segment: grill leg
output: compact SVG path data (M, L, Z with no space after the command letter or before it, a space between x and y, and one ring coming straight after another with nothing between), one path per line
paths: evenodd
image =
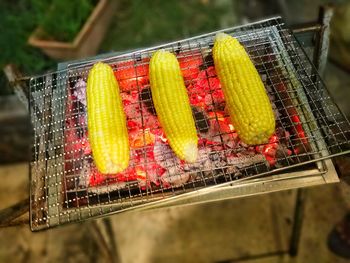
M291 236L289 252L290 256L295 257L298 253L299 242L300 240L303 221L304 211L305 207L305 203L306 189L301 188L297 190L296 198L296 202L294 212L294 216L292 232Z
M117 244L115 237L115 233L113 229L112 222L111 224L110 218L102 218L104 219L95 220L91 221L91 233L92 233L96 243L107 261L106 262L112 263L116 263L120 262L120 257L118 253L118 249Z

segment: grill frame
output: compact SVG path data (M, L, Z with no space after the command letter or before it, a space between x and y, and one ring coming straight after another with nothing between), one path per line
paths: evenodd
M303 163L316 163L315 167L309 169L306 175L299 171L295 173L280 173L287 169L286 167L281 168L236 180L212 186L177 196L169 197L150 203L124 208L119 211L124 211L134 209L145 209L173 204L178 204L200 202L201 197L205 196L205 201L230 198L264 192L273 191L290 188L294 185L287 182L295 177L302 178L307 177L309 180L313 175L319 179L307 183L306 185L319 184L322 180L325 182L334 182L338 180L332 162L323 160L339 154L346 153L343 151L333 154L326 153L327 147L326 143L322 144L322 139L317 139L316 142L320 143L319 148L324 149L319 157ZM45 193L44 197L51 196L50 198L46 198L44 205L36 205L39 196L33 196L33 185L32 183L31 202L31 213L38 215L38 209L48 207L48 215L60 214L60 216L47 218L43 215L41 219L42 223L31 221L32 230L36 230L61 224L61 223L78 221L86 218L105 215L105 213L117 212L118 204L114 203L86 209L86 211L81 210L73 212L64 212L60 211L59 202L56 196L52 196L60 192L59 184L62 180L57 172L57 164L63 156L59 156L53 159L45 158L46 168L44 176L45 180L33 180L38 172L32 164L31 182L35 184L34 189L43 187ZM272 23L277 22L277 26L284 28L280 18L274 18L244 26L227 29L220 31L227 31L253 28L257 25L262 26L267 23L270 27ZM163 45L123 55L108 57L105 61L110 61L136 55L140 52L149 52L164 46L164 45ZM91 65L97 60L102 59L93 59L93 60L69 64L67 69L77 69ZM253 184L253 189L259 185L264 189L252 191L250 194L248 190L242 190L242 194L235 194L233 189L248 189ZM282 186L269 188L266 184L275 181L282 181ZM197 37L184 40L189 42L198 39L213 36L216 32ZM44 109L49 110L49 116L54 109L49 106L50 102L44 99ZM59 105L55 110L60 114L64 114L64 105ZM272 173L279 173L278 175L256 179L253 178L265 176ZM58 97L64 97L61 93L65 89L57 89ZM57 126L56 130L63 133L58 122L54 122ZM67 70L61 70L57 74L65 74ZM178 41L166 45L178 45ZM294 168L300 164L287 167ZM299 186L304 186L301 180ZM38 187L38 182L44 185ZM64 79L62 85L66 85ZM32 118L35 118L31 110ZM290 56L286 54L286 59ZM92 213L92 209L97 210ZM308 105L307 101L304 105ZM49 95L44 94L44 97ZM211 192L212 197L209 197ZM57 176L50 176L52 174ZM249 182L245 180L249 179Z

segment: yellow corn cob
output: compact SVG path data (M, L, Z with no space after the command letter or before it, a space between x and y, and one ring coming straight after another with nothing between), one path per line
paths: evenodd
M126 117L124 112L118 84L114 76L112 68L106 64L99 62L93 66L89 73L87 84L87 98L88 120L88 132L94 161L99 171L104 174L112 174L121 172L128 167L129 159L129 146L128 133L126 125Z
M161 50L154 53L150 61L149 72L152 96L157 115L160 123L171 147L175 153L180 159L191 163L196 161L198 153L197 145L198 143L198 139L195 125L189 100L179 64L175 55L169 52Z
M255 67L244 48L235 38L223 33L219 33L216 37L213 49L213 56L215 68L221 84L229 113L234 126L239 136L244 143L251 145L264 143L268 142L269 137L274 133L275 127L275 121L271 103L268 97L262 81Z

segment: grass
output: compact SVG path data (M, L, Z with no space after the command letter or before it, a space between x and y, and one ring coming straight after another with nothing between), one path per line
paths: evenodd
M53 0L49 1L37 0L32 0L34 8L35 7L38 20L38 24L42 30L37 32L38 36L43 39L60 41L65 42L69 42L73 41L75 37L82 27L98 2L97 0Z
M210 32L223 26L223 18L228 19L231 25L236 22L235 17L228 18L227 14L233 14L233 4L238 1L225 1L173 0L166 1L156 0L135 0L133 1L121 1L120 6L112 25L102 46L103 50L108 51L112 50L117 51L140 47L145 47L167 41L175 40L195 35L201 33Z
M28 37L36 26L36 21L33 10L31 0L17 0L13 1L9 0L0 1L0 28L1 32L0 43L0 48L1 52L0 57L0 68L2 69L6 64L11 63L15 64L20 67L21 70L27 74L33 74L47 69L53 66L55 62L44 55L38 50L29 46L27 42ZM11 93L11 90L8 85L6 79L1 70L0 81L0 95L6 95Z

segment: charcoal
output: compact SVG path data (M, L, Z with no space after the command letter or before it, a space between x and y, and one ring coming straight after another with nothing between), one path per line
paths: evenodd
M72 76L68 78L68 85L72 88L75 86L79 79L81 79L81 77L79 76Z
M164 168L167 169L175 167L180 167L180 162L172 150L169 145L163 143L158 141L157 140L154 146L154 158L157 163Z
M205 133L207 133L208 132L210 127L210 123L206 115L203 111L198 108L194 106L192 106L192 111L195 121L196 127L198 132Z
M200 70L206 70L208 67L213 66L214 66L214 63L213 58L211 53L207 55L204 59L204 63L200 66Z
M148 112L156 116L157 115L154 106L152 98L151 90L150 87L145 87L139 94L139 100L142 101Z
M160 177L161 182L166 185L170 185L174 187L178 187L183 185L187 182L188 182L190 178L190 174L189 173L171 174L167 173Z
M77 98L77 102L81 104L82 105L78 105L80 109L84 109L85 108L87 104L86 99L86 82L82 79L78 79L75 84L74 87L73 95Z
M212 166L213 168L218 167L222 167L227 165L227 162L225 160L226 158L224 152L214 152L209 154L209 159L211 160Z
M260 154L251 155L249 154L240 154L236 156L229 156L227 159L228 164L235 167L240 168L244 168L244 167L253 165L257 163L266 163L266 159L264 155Z
M196 162L194 163L185 163L184 166L184 171L188 171L189 172L193 171L197 171L205 169L211 169L212 165L210 160L209 157L209 150L206 148L200 148L198 152L198 157Z

